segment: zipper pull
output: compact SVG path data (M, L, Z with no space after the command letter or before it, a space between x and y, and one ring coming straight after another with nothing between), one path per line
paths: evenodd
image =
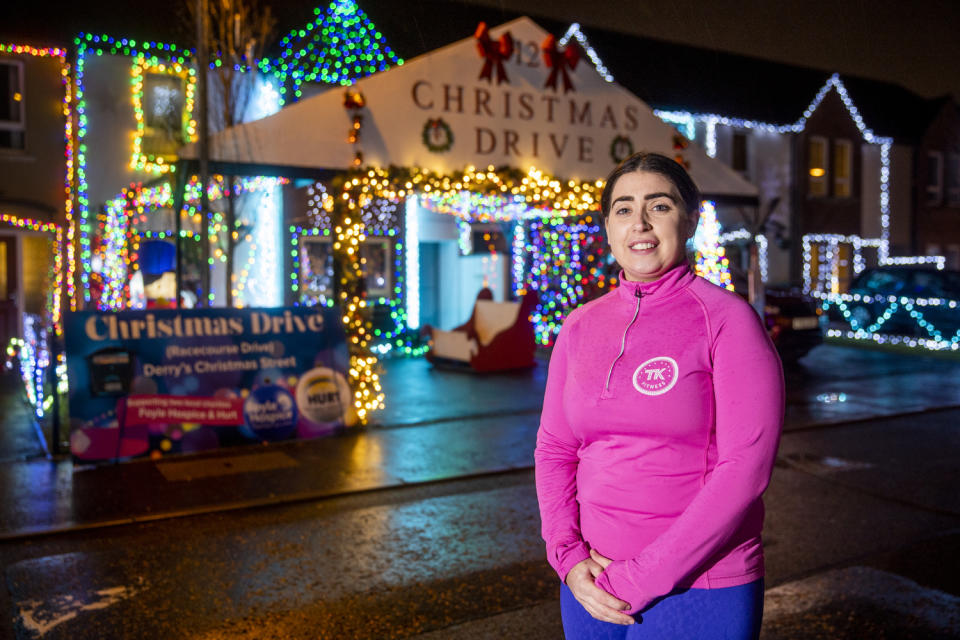
M635 296L638 300L639 299L643 296L642 291L639 285L638 285L635 291Z

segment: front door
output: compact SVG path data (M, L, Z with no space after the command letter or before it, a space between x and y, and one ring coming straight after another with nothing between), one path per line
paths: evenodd
M9 343L10 339L19 335L18 318L18 311L16 303L18 275L17 271L16 238L9 236L0 236L0 348L5 348Z

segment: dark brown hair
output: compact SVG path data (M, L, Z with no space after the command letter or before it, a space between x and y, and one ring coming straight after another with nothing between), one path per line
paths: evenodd
M699 211L701 198L697 187L683 166L671 158L657 153L647 152L637 152L620 163L607 177L601 197L601 221L605 222L610 212L613 189L620 176L637 171L642 171L659 174L671 182L681 197L685 211L689 214Z

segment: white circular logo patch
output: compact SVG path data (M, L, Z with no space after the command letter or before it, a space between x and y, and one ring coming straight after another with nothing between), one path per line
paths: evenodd
M666 356L661 356L647 360L636 369L633 375L633 384L637 391L647 395L660 395L670 390L675 384L679 376L678 365L674 359Z

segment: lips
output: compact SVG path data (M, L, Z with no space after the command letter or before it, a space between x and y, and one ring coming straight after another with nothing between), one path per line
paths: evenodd
M633 251L641 251L653 249L659 244L652 241L638 241L632 243L627 246Z

